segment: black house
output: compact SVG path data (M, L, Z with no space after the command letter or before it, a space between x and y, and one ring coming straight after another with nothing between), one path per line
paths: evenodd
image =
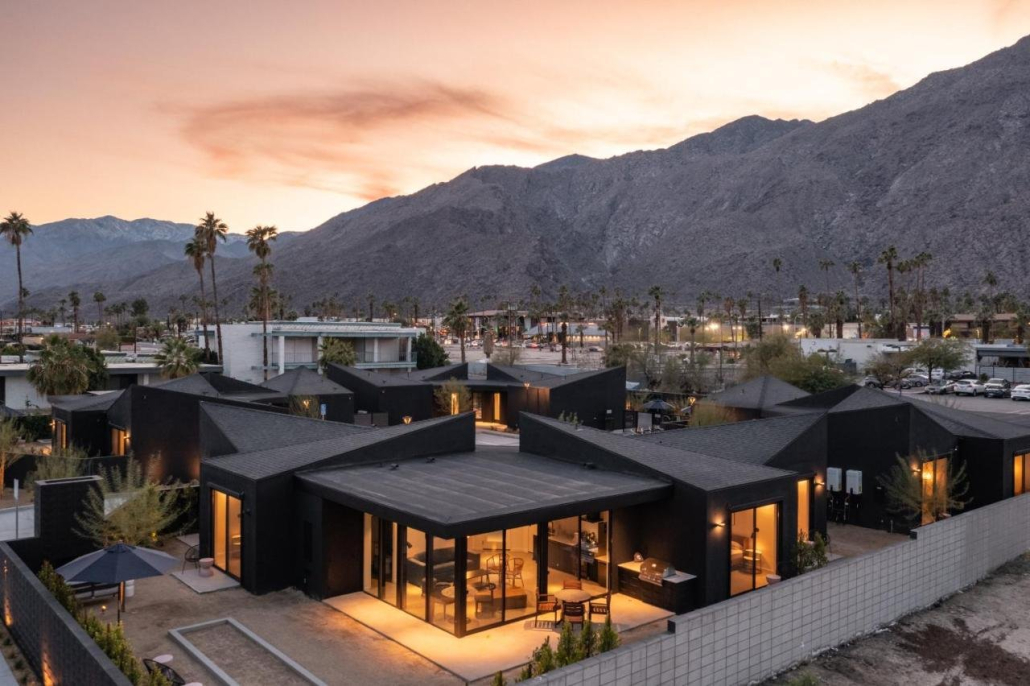
M299 367L265 381L261 386L287 397L290 403L313 403L317 405L316 410L324 409L324 418L329 421L345 422L350 423L354 421L354 395L350 390L331 380L325 376L305 367Z

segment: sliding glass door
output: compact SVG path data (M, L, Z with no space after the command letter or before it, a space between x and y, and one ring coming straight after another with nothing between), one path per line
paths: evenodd
M776 503L733 512L731 516L730 539L730 595L735 595L768 585L768 576L777 574L778 564L778 553L779 507Z
M363 587L366 592L393 605L398 604L398 592L397 583L398 575L396 550L397 546L397 527L396 523L365 513L364 519Z
M236 579L241 578L242 566L242 511L240 498L222 491L213 489L211 493L213 557L215 566Z

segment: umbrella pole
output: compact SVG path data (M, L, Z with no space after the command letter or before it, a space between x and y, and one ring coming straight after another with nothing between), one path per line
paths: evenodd
M125 600L125 581L119 583L119 596L118 603L117 620L120 624L120 615L124 608Z

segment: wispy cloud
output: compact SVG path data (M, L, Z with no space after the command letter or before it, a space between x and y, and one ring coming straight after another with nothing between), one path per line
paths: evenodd
M902 89L890 74L864 63L854 63L838 61L833 61L826 66L829 71L847 82L864 96L873 99L882 99Z

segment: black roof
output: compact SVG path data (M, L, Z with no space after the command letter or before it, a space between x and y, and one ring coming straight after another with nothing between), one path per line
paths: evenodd
M609 368L594 370L584 370L572 367L549 369L545 371L539 366L507 366L487 364L487 381L507 381L521 384L529 381L533 387L544 388L553 388L567 384L571 384L595 376L611 373L615 369Z
M107 411L122 394L123 390L100 393L89 393L80 395L60 396L49 396L48 401L53 408L66 411Z
M1012 439L1030 437L1030 427L1018 423L946 406L937 402L906 398L907 402L950 432L958 436L981 438Z
M807 396L808 393L794 386L775 377L767 375L744 382L708 396L706 400L729 407L744 409L762 409Z
M285 396L281 393L261 386L244 382L216 373L195 374L152 384L154 388L190 394L254 402L277 400L285 400Z
M235 447L237 453L249 452L300 445L350 434L374 431L371 427L363 427L351 424L332 422L262 410L210 402L201 402L201 409L229 442Z
M462 420L466 415L457 415L425 420L410 424L371 429L337 422L325 422L286 415L274 415L295 422L305 422L294 426L293 432L303 435L310 426L307 422L316 422L331 429L336 435L330 437L309 435L307 439L301 438L287 442L277 442L275 446L259 447L250 451L206 458L201 462L249 479L256 480L315 466L326 461L391 438L432 428L442 423ZM206 404L203 409L210 415L212 407ZM271 417L273 413L263 413L261 417Z
M24 413L20 411L2 404L0 404L0 418L14 418L23 416Z
M634 437L610 433L598 429L588 428L540 416L523 414L523 420L528 420L522 431L532 431L531 422L536 421L562 431L579 440L616 455L648 469L705 491L714 491L794 475L791 471L728 459L640 440Z
M260 387L290 396L313 396L353 394L350 390L334 382L323 375L304 367L299 367L272 378L262 383Z
M829 413L835 413L904 405L905 401L897 395L888 393L877 389L866 387L858 387L853 392L829 409Z
M795 408L809 410L825 410L837 405L859 389L857 385L851 384L845 386L783 402L778 405L777 409L788 408Z
M387 374L354 367L332 364L331 366L335 368L344 374L377 386L392 386L396 387L415 386L423 386L428 384L420 378L413 378L404 373L394 374Z
M429 381L444 381L454 378L463 380L468 378L468 363L457 363L449 365L407 372L404 376L412 380Z
M752 464L766 464L801 437L822 419L822 414L807 414L744 421L716 426L663 431L637 436L636 440Z
M666 497L671 489L670 482L638 475L586 467L566 461L499 448L405 460L396 463L335 468L299 474L298 478L307 488L331 500L405 524L444 538L486 532L551 519L650 502Z

